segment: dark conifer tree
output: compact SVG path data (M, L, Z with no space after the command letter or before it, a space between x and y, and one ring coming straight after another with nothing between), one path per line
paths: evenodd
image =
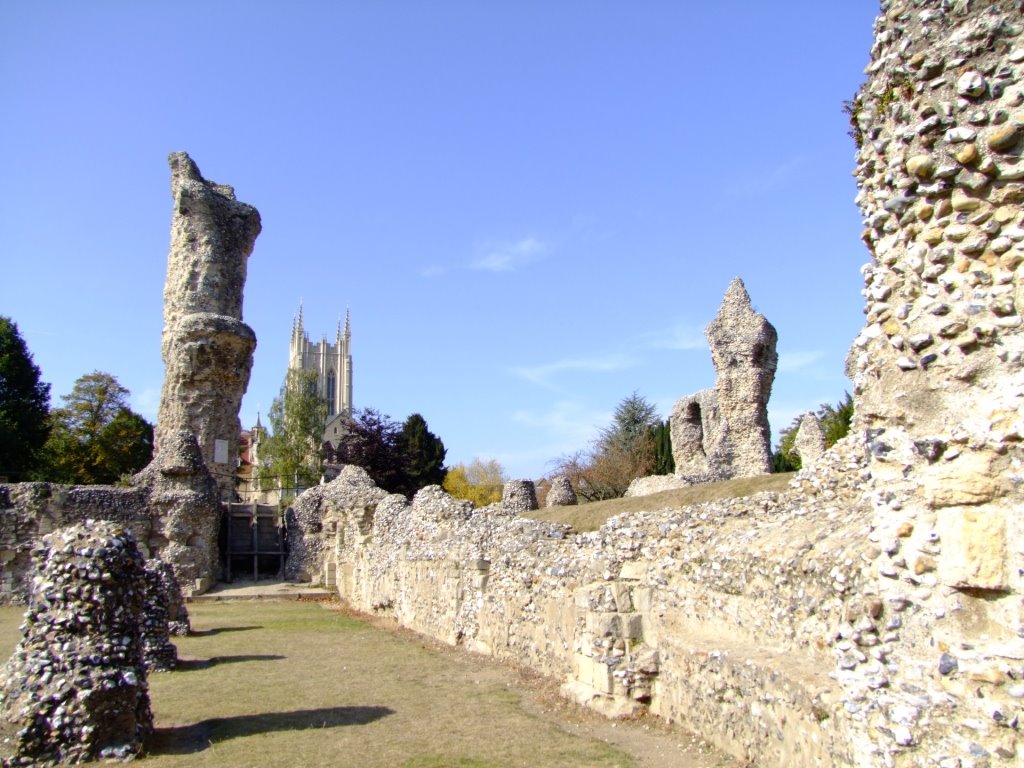
M20 335L17 325L9 318L0 316L0 474L15 482L26 478L39 462L41 450L50 433L49 409L50 384L40 382L40 370L34 363L32 356Z

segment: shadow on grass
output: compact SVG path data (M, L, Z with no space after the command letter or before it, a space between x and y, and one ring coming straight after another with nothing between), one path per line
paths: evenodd
M252 626L232 626L220 627L203 630L191 630L188 636L195 637L203 637L212 636L223 633L257 630L264 628L260 625L254 625Z
M262 654L242 654L244 655L216 656L206 659L196 659L180 660L175 668L176 671L192 671L205 669L224 664L258 661L281 660L288 658L284 655Z
M391 708L380 706L356 706L352 707L333 707L283 712L253 714L204 720L191 725L157 728L152 736L148 739L146 752L151 755L167 755L192 754L203 751L214 744L234 738L279 731L291 731L368 724L393 713Z

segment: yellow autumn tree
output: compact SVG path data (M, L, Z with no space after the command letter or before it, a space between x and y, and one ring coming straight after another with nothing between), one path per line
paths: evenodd
M459 463L449 469L443 483L443 489L453 497L470 501L477 507L483 506L501 501L504 483L507 479L505 471L496 459L485 459L475 458L467 465Z

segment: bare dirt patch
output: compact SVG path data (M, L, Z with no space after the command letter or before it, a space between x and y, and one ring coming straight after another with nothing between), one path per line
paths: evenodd
M613 723L559 699L555 682L509 668L372 620L348 614L335 605L300 602L264 601L196 604L191 607L195 636L175 639L184 663L174 672L152 675L149 682L157 729L141 765L234 768L261 766L357 765L368 768L509 768L514 767L715 768L734 765L683 731L651 721ZM0 608L0 655L7 656L17 642L21 610Z

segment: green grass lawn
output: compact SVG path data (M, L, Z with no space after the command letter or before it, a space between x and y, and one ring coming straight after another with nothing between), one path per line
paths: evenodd
M526 513L529 518L569 524L578 532L596 531L610 517L619 514L682 508L690 505L727 498L735 498L747 496L764 491L784 492L795 473L778 473L697 485L686 488L666 491L639 497L622 498L571 506L546 508Z
M312 603L251 601L192 605L194 636L175 640L184 663L178 670L150 676L150 690L157 730L140 765L236 768L255 766L358 766L362 768L493 768L517 766L636 766L635 759L598 739L571 735L552 719L529 713L521 707L512 672L459 651L441 651L411 633L384 632L335 609ZM20 609L0 609L0 653L7 657L19 639Z

